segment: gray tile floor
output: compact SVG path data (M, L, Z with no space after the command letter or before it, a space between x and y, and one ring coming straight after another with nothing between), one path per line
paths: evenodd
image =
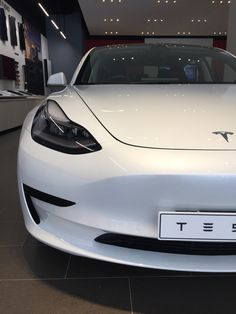
M69 255L41 244L30 236L25 229L19 203L16 180L16 156L20 131L16 131L0 137L0 286L0 314L14 313L31 314L38 313L42 314L47 313L53 314L68 313L119 313L194 314L214 313L227 314L236 312L236 274L199 274L163 271L130 267L97 261Z

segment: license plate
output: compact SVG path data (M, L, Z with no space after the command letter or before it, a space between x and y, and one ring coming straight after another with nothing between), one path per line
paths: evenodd
M221 241L223 242L236 240L236 213L232 214L228 213L204 213L188 212L190 213L182 212L159 212L159 227L158 238L159 240L188 241Z

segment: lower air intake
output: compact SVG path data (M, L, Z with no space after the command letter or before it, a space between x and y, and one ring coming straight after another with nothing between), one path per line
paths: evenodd
M46 193L35 189L24 184L23 185L24 193L28 208L30 212L31 216L36 224L40 224L40 218L36 210L32 201L32 197L47 203L60 207L66 207L73 206L75 203L71 201L66 200Z
M227 243L213 242L198 242L176 241L161 241L156 239L133 236L123 235L110 233L106 233L96 238L95 241L100 243L126 248L140 250L159 252L169 253L176 254L199 255L236 255L236 242Z

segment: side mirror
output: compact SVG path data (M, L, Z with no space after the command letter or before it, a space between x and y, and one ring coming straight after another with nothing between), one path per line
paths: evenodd
M63 72L59 72L59 73L54 74L49 77L47 84L49 86L65 86L67 85L67 81L64 73Z

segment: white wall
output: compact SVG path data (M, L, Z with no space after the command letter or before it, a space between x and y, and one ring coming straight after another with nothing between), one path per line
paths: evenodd
M22 23L22 19L21 15L16 12L12 7L8 5L6 1L0 0L0 7L3 7L5 10L7 25L8 41L4 42L0 40L0 54L7 56L14 59L19 63L20 81L20 89L24 89L24 76L23 65L25 65L25 60L24 51L21 51L19 45L18 23ZM10 39L10 35L9 22L8 15L14 16L16 20L16 27L17 33L16 31L18 45L14 47L11 46ZM9 80L0 80L0 89L15 89L15 81Z
M145 38L145 43L167 43L180 44L199 45L204 46L213 47L213 38Z

